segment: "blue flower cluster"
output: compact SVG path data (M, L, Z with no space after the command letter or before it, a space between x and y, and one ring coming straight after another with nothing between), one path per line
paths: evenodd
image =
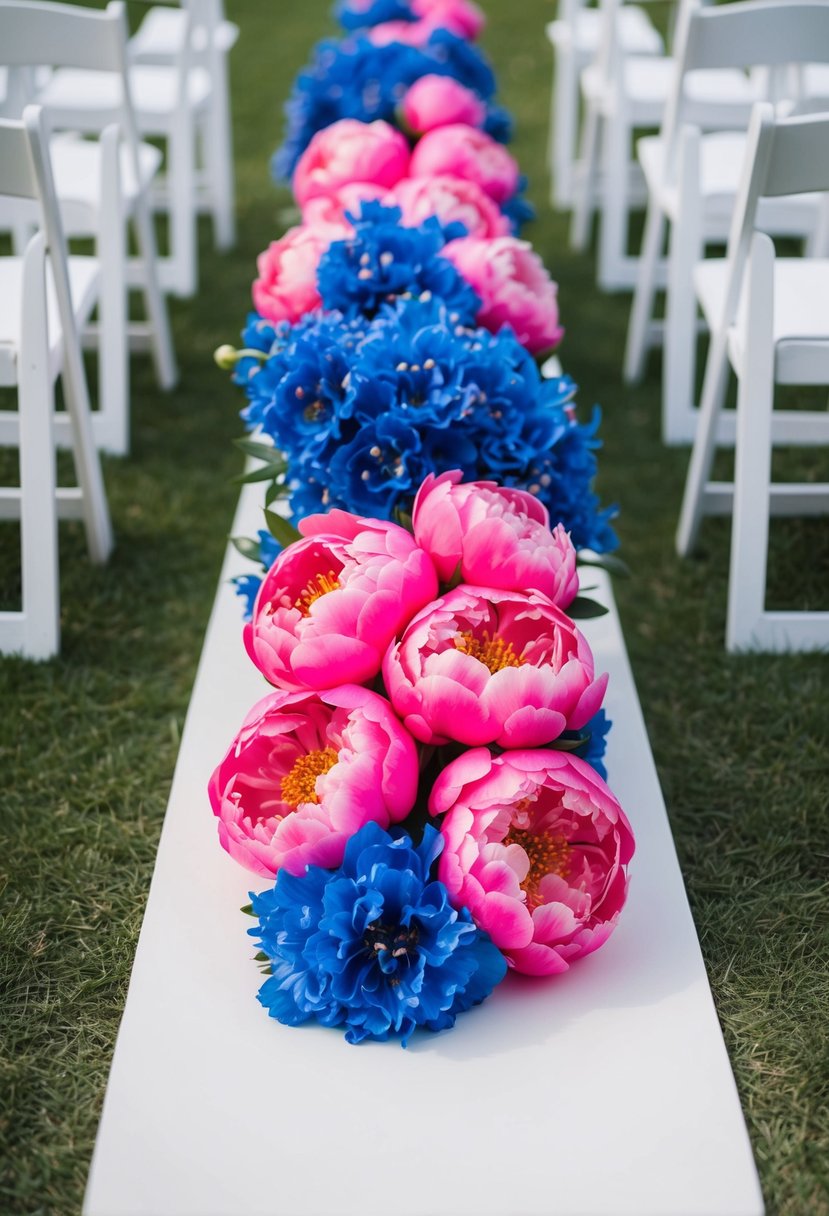
M299 158L316 132L343 118L352 118L367 122L382 119L394 123L397 106L412 83L426 74L447 75L474 91L488 105L484 129L494 138L506 143L511 133L511 118L504 109L494 104L495 82L492 70L480 51L465 40L445 30L435 30L424 48L417 48L398 43L376 46L363 36L355 35L342 40L324 39L314 48L310 64L298 74L286 107L287 128L284 142L275 154L272 164L274 177L289 180Z
M451 906L445 886L429 876L443 843L437 830L427 825L421 844L415 848L407 835L392 836L371 822L349 839L341 868L333 871L310 865L301 877L280 869L273 889L252 897L252 911L260 923L250 931L270 963L270 975L260 990L259 1001L278 1022L295 1027L312 1019L325 1026L345 1026L349 1043L399 1036L404 1048L416 1026L435 1031L451 1028L458 1014L482 1002L505 975L507 962L486 933L476 928L467 909L458 912Z
M427 474L460 468L467 480L486 478L532 491L570 532L575 545L604 553L618 546L610 521L616 509L601 509L591 486L596 470L598 410L589 424L578 423L572 403L576 388L568 377L542 379L536 364L507 327L493 336L435 298L398 299L381 305L374 317L334 312L307 315L297 325L272 326L253 314L244 333L244 345L268 355L262 362L249 355L237 364L236 377L249 398L242 416L250 430L261 428L287 456L291 503L295 518L334 507L384 519L410 510L415 492Z
M416 16L407 0L370 0L370 3L354 6L352 0L338 0L334 7L334 15L344 29L350 31L371 27L383 23L402 20L413 22Z
M401 210L374 202L363 202L359 216L348 215L354 227L354 237L332 243L320 261L317 278L323 308L337 310L348 319L374 316L381 305L402 296L421 296L425 293L441 298L448 309L468 323L473 322L482 302L453 264L438 255L448 241L466 235L463 224L442 225L432 216L419 227L400 227Z

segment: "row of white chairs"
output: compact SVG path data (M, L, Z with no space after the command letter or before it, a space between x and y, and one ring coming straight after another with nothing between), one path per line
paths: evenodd
M216 244L224 248L234 240L232 155L226 58L239 30L225 19L220 0L182 0L182 8L151 8L134 38L129 40L124 3L114 0L104 12L73 5L0 0L0 43L3 155L0 159L0 229L12 233L15 256L0 257L0 385L17 386L17 410L0 410L0 446L19 447L20 484L0 490L0 519L20 518L22 587L21 610L0 613L0 652L20 652L31 658L49 658L59 647L56 523L58 514L84 515L91 560L105 561L113 544L98 451L125 455L129 446L128 349L150 349L160 387L170 390L179 379L164 293L192 294L196 284L196 214L211 211ZM56 488L54 446L73 448L78 486L70 490ZM99 409L91 410L80 345L97 346ZM160 209L168 213L171 256L158 258L153 212ZM66 241L78 237L94 239L95 257L69 256ZM128 319L129 291L139 287L145 316L139 322ZM165 137L166 188L157 187L163 154L142 135ZM60 374L66 410L55 412L54 386ZM196 174L196 147L199 140L206 154L205 173ZM137 255L129 254L131 232Z
M702 514L734 512L726 637L727 648L791 649L829 647L829 613L770 613L764 608L769 514L824 514L829 508L827 485L771 486L771 444L824 445L829 439L829 417L825 411L774 410L774 384L829 384L829 103L829 0L753 0L705 8L700 0L679 0L667 88L653 89L654 110L648 122L629 100L659 78L656 53L631 55L626 48L619 0L601 0L595 57L581 75L584 110L581 164L571 165L569 180L576 244L587 242L587 218L594 207L600 211L599 280L611 288L635 287L625 359L625 379L636 383L644 375L648 348L663 342L663 439L694 444L677 539L677 551L684 556L694 546ZM736 443L734 483L709 482L715 446ZM625 252L629 211L642 196L647 213L640 257ZM699 411L694 405L696 341L700 326L711 334ZM770 235L801 240L806 257L776 258ZM634 125L659 125L660 134L638 139L636 178L629 162ZM737 374L737 411L724 410L729 367ZM602 178L595 175L595 115L602 124ZM591 70L614 83L597 108ZM564 153L551 134L551 165L554 182ZM726 258L705 258L706 245L727 243ZM665 288L665 321L655 319L655 298ZM562 35L549 33L559 61Z

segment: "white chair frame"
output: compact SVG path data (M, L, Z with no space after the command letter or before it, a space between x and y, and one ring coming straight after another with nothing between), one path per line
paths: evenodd
M756 649L783 651L829 647L829 612L772 612L765 609L769 514L806 515L829 513L829 484L771 484L771 454L774 443L829 445L829 416L824 412L774 411L774 384L829 385L829 259L776 259L770 237L757 231L758 204L762 198L829 190L829 116L825 114L776 121L770 104L757 105L748 134L746 162L729 240L727 260L701 262L695 272L696 287L707 304L712 333L697 432L687 478L677 536L677 551L685 556L694 546L703 514L733 511L726 645L729 650ZM739 378L734 485L709 481L730 363ZM814 302L808 334L802 320L786 321L792 291L805 288Z
M88 393L75 315L89 305L73 300L70 269L50 167L42 114L38 107L26 107L22 122L0 120L0 194L39 202L41 228L31 240L22 259L8 259L20 263L20 323L18 336L6 335L0 345L0 383L18 386L17 438L20 460L20 486L0 488L0 518L21 520L22 609L0 612L0 650L36 659L50 658L59 648L59 601L57 515L83 519L91 560L101 563L107 560L114 541L98 455L93 438ZM61 373L65 404L70 424L78 487L57 489L53 422L55 377ZM49 333L49 298L47 268L60 335ZM91 292L97 279L97 268L87 267L86 281Z
M708 8L688 2L683 10L677 38L678 71L659 136L640 140L636 149L650 188L638 275L628 327L624 372L627 383L639 382L644 374L648 349L664 339L662 374L662 435L667 445L692 442L698 421L694 400L698 324L692 281L693 267L704 255L705 243L725 241L728 235L745 139L737 132L704 135L698 126L688 125L692 110L682 85L692 71L753 68L755 79L764 79L770 96L782 97L793 78L788 67L823 53L829 62L829 8L823 0L793 4L784 0L744 0L740 3ZM812 197L763 200L758 222L765 231L809 241L811 249L818 234L819 212ZM653 320L665 230L670 230L664 323ZM721 441L734 442L733 417L721 419Z

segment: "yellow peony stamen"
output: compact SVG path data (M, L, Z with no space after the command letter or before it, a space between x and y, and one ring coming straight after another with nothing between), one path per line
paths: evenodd
M319 799L315 788L317 777L326 773L338 762L338 752L330 747L322 750L315 750L299 757L294 763L290 771L281 780L281 800L294 808L303 803L318 803Z
M305 616L309 615L311 605L318 599L324 595L339 588L340 584L334 570L329 570L327 574L319 573L309 580L304 590L297 599L294 606Z
M470 632L465 632L456 636L454 643L457 649L483 663L493 674L507 667L518 667L524 664L524 658L515 653L512 642L506 642L497 634L491 637L488 632L484 632L482 638L477 638Z
M552 835L547 832L536 833L513 826L503 842L505 846L517 844L523 849L527 856L529 863L528 873L520 885L527 897L527 904L531 912L543 902L540 890L541 882L548 875L554 874L565 877L570 867L572 847L563 835Z

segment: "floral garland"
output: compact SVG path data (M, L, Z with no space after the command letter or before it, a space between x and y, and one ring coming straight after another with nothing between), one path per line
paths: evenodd
M304 220L261 256L243 348L216 352L248 396L242 416L253 437L239 443L258 463L242 480L264 482L266 532L236 545L264 569L235 581L247 602L246 651L273 690L254 707L209 782L221 843L233 858L272 884L249 905L265 979L258 999L283 1024L341 1026L350 1043L450 1028L458 1014L483 1001L510 969L541 977L560 973L605 942L621 915L634 841L627 818L605 782L606 683L575 620L602 610L578 593L577 559L612 566L612 514L593 494L597 421L578 423L569 378L542 375L537 364L561 341L555 285L531 247L510 233L521 210L519 169L501 143L491 70L471 44L484 19L471 0L341 0L336 9L347 39L321 45L289 102L289 136L280 154ZM270 507L283 496L299 529Z

